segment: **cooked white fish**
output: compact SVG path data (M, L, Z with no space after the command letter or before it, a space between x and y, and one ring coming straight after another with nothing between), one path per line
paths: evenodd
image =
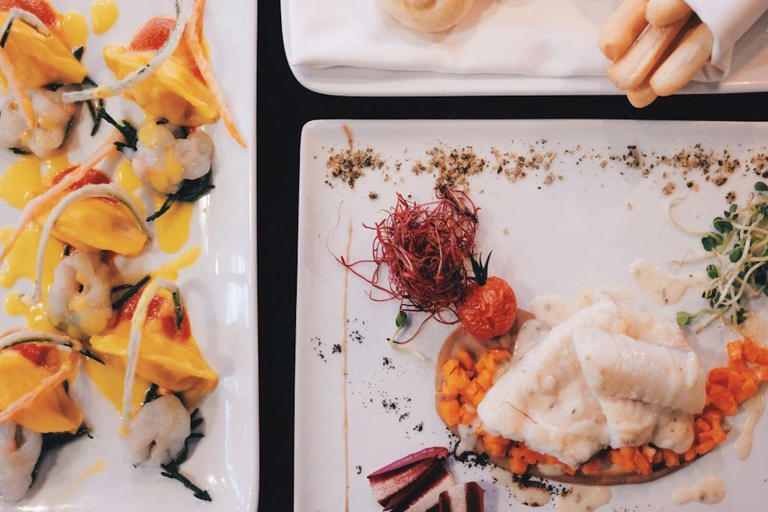
M167 463L176 458L184 447L185 441L191 432L190 415L180 400L174 395L168 395L156 399L142 406L132 423L127 443L129 463L134 464L146 463L157 466Z
M705 375L694 352L688 348L681 330L677 326L638 309L604 299L581 311L545 335L517 360L488 392L478 408L478 415L486 431L512 440L523 441L532 449L555 457L575 468L606 447L636 446L650 442L680 452L687 450L693 442L693 414L703 410L705 398Z
M41 453L43 441L41 434L33 432L11 422L0 426L0 499L10 503L15 503L24 498L33 481L33 472Z

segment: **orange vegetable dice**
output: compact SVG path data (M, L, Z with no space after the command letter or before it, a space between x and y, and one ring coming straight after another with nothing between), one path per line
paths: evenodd
M680 465L680 455L669 449L662 450L663 454L664 461L666 466L671 467L676 467Z
M462 367L466 370L471 370L474 366L474 361L469 353L464 350L459 350L456 355L456 358L459 362Z
M741 361L743 357L743 347L741 342L736 341L728 344L727 346L727 350L729 361Z
M441 400L437 406L439 415L441 416L448 426L453 426L458 425L461 421L461 409L458 400Z
M497 457L504 457L507 453L508 448L511 442L500 436L484 436L483 441L486 451L489 455Z
M584 475L589 475L598 473L601 469L602 465L599 458L596 457L581 465L580 470Z
M756 363L760 353L760 347L750 339L745 339L743 343L743 352L745 360L751 363Z
M512 458L510 461L510 471L515 474L524 475L527 470L528 466L525 462L520 459Z

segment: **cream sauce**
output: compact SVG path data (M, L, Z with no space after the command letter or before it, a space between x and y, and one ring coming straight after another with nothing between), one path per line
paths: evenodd
M668 305L679 303L689 289L703 287L710 279L705 275L690 274L682 276L675 276L653 265L647 261L641 259L633 263L630 270L636 285L645 293L657 303Z
M551 500L551 494L546 488L533 485L523 485L515 480L510 472L498 467L494 467L491 471L491 475L498 483L502 487L509 490L516 501L524 506L535 507L540 507L545 505Z
M765 409L765 399L762 392L743 403L744 410L746 411L747 417L742 432L734 444L734 451L739 459L747 459L752 449L754 431L758 421L762 415Z
M766 336L766 326L762 316L753 312L748 313L745 321L740 327L740 332L743 336L752 340L758 343L764 343L768 340Z
M570 319L579 309L577 304L563 296L555 295L547 295L534 298L530 304L530 310L536 318L544 322L551 327L559 325Z
M598 487L574 486L567 492L555 498L555 509L560 512L591 512L609 503L612 496L611 490L607 487Z
M517 335L513 355L513 361L520 358L538 341L550 331L549 327L547 323L536 318L528 321L521 327Z
M697 501L706 504L714 504L719 503L725 498L725 487L723 483L720 479L713 477L706 477L701 479L693 487L678 489L673 495L673 501L678 505L682 505L690 502Z

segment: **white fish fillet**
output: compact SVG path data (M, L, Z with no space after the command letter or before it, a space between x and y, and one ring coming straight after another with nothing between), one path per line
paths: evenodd
M677 326L630 306L604 299L574 314L569 320L556 327L530 348L498 381L488 392L478 408L478 415L486 431L515 441L524 441L529 448L555 457L575 468L606 447L636 446L650 442L679 453L687 450L693 442L693 414L703 410L705 398L705 375L694 352L688 348L681 330Z

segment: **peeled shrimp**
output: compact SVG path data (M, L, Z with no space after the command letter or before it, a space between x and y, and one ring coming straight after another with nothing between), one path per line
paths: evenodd
M191 432L190 414L176 395L167 395L156 399L144 405L139 411L132 422L129 435L127 440L128 462L135 465L145 462L151 465L157 466L170 462L177 457L184 447L185 441Z
M41 434L33 432L14 423L10 422L0 425L0 498L5 501L13 503L23 499L32 484L34 469L41 454L43 441Z
M177 191L183 180L194 180L202 177L210 171L213 157L214 145L212 138L205 132L197 130L186 138L176 138L181 132L172 129L173 125L158 125L148 121L139 132L139 142L137 151L133 161L134 170L146 185L164 194L171 194Z
M66 136L70 121L76 113L75 105L61 103L61 93L42 89L29 89L27 92L32 102L34 112L39 124L34 130L30 128L15 97L9 92L3 100L0 117L0 146L8 148L17 148L28 151L41 158L48 157L61 146Z
M54 272L54 280L48 295L47 306L47 313L53 324L75 337L79 335L92 336L100 333L107 328L113 316L111 292L117 273L113 266L102 260L101 253L78 252L63 259Z

